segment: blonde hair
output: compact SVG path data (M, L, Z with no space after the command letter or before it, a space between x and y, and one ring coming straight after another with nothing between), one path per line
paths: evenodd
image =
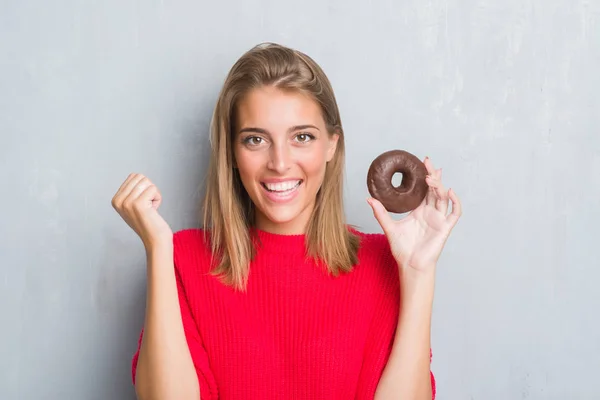
M345 156L344 137L339 111L332 87L324 72L310 57L296 50L273 43L262 43L249 50L234 64L225 81L212 115L210 136L211 150L203 209L204 231L210 234L209 240L216 264L211 273L220 276L223 283L245 291L250 263L255 253L250 229L254 222L254 206L248 195L234 166L233 142L235 138L235 117L237 104L250 90L263 86L271 86L285 90L296 90L307 94L319 104L329 133L339 135L336 151L332 159L327 165L323 183L317 194L316 204L306 231L306 253L324 265L329 272L335 276L343 272L349 272L356 263L359 244L359 237L351 232L346 224L343 201L343 173Z

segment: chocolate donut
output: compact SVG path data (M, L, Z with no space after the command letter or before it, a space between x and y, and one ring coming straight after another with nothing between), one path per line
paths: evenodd
M422 161L412 154L402 150L392 150L384 153L377 157L372 163L368 171L367 178L367 184L369 192L372 197L380 201L389 212L398 213L404 213L413 210L421 203L428 191L428 185L424 179L428 173L426 167ZM392 183L392 176L398 172L402 173L402 177L401 186L395 187Z

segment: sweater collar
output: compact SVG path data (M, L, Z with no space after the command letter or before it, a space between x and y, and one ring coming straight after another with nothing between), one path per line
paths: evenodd
M301 254L305 253L305 242L306 234L278 234L269 232L253 227L250 230L251 237L256 245L258 250L278 253Z

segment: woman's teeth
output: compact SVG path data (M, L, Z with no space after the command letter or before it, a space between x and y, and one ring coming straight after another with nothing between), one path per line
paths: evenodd
M294 189L300 185L301 181L302 180L295 180L293 181L289 181L274 183L263 183L263 185L268 191L275 192L285 192L290 191Z

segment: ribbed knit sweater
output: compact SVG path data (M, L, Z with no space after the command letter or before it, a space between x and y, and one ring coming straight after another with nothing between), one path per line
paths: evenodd
M398 267L391 254L386 237L382 234L368 234L355 231L360 237L359 261L352 272L335 277L328 275L324 268L305 256L304 235L280 235L254 230L255 237L260 243L255 259L251 262L247 292L236 291L220 282L218 278L209 273L211 256L210 249L201 230L187 229L174 234L174 260L183 324L191 355L197 372L202 399L240 400L244 399L261 400L276 399L371 400L390 354L399 313L399 280ZM139 350L143 329L132 362L132 375L134 383ZM435 400L435 379L431 372L431 381Z

